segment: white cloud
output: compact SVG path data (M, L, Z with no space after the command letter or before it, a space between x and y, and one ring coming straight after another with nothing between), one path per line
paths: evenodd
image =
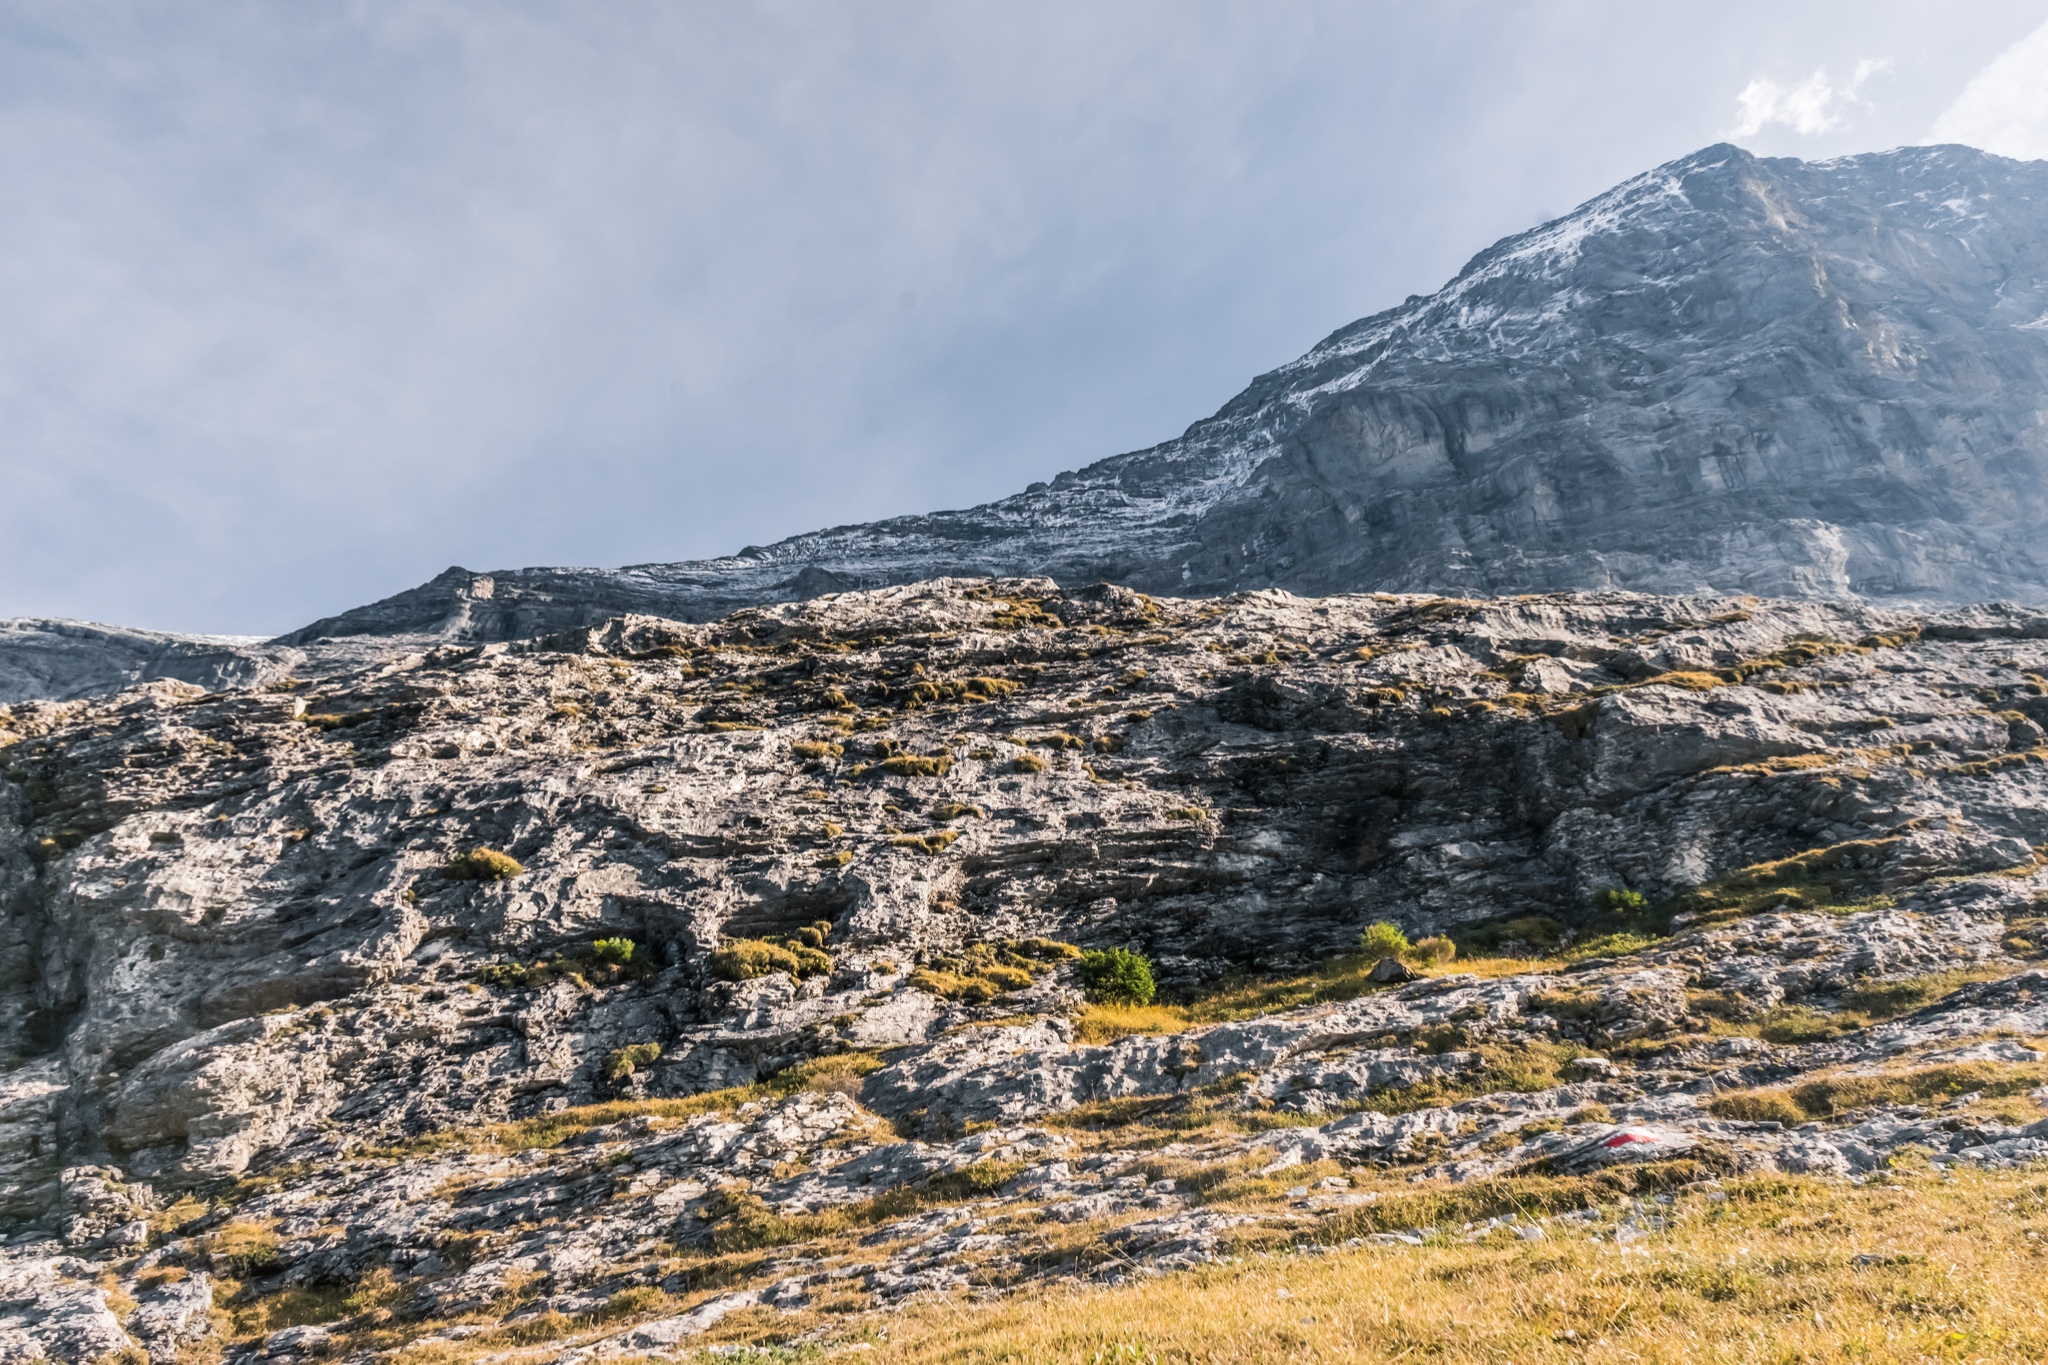
M1926 140L1933 142L1960 142L2002 155L2025 159L2048 158L2048 23L2044 25L1997 57L1971 80L1959 96L1936 120Z
M1803 136L1816 136L1842 127L1853 109L1868 103L1860 97L1861 86L1872 76L1890 67L1890 59L1867 59L1859 62L1848 80L1837 87L1823 68L1796 85L1782 86L1764 77L1753 78L1737 97L1739 116L1734 135L1749 138L1771 124L1784 124Z

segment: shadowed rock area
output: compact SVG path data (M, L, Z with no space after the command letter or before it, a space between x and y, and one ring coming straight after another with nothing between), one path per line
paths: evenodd
M824 1340L910 1298L1169 1270L1264 1246L1412 1238L1400 1191L1547 1180L1545 1201L1453 1235L1623 1238L1612 1199L1764 1172L1864 1175L1900 1159L1998 1168L2048 1156L2043 896L2048 894L2048 617L2005 607L1911 612L1854 604L1606 593L1477 600L1406 595L1176 599L1020 579L942 581L747 610L706 626L633 616L524 643L417 650L318 678L221 693L162 679L112 697L0 709L0 1048L1 1354L20 1360L219 1348L230 1360L364 1359L409 1343L481 1359L516 1348L559 1361L685 1353L704 1340ZM1086 952L1139 950L1161 987L1151 1004L1089 998ZM1411 946L1360 955L1360 931L1384 920Z

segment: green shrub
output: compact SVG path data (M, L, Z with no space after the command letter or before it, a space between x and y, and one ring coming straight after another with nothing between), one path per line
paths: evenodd
M443 869L444 875L455 880L474 880L493 881L508 880L523 874L525 870L522 865L508 854L480 846L453 858Z
M1411 951L1412 946L1405 933L1391 921L1382 920L1373 924L1359 936L1360 951L1367 957L1374 960L1391 957L1398 958Z
M625 967L632 962L636 946L632 939L624 937L596 939L592 944L592 956L599 962Z
M637 1067L650 1064L659 1059L663 1050L658 1043L648 1042L616 1049L607 1055L603 1068L603 1074L606 1081L617 1082L634 1076Z
M1622 916L1637 916L1645 912L1649 906L1646 897L1640 893L1626 888L1608 888L1597 893L1594 899L1597 908Z
M1094 1001L1145 1005L1151 1002L1156 992L1156 985L1150 961L1141 954L1120 948L1085 953L1079 961L1078 975L1089 998Z

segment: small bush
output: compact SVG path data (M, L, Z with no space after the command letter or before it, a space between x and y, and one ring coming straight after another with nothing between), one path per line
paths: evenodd
M1150 1004L1156 993L1156 985L1150 961L1141 954L1120 948L1085 953L1080 960L1078 974L1090 1000L1141 1005Z
M648 1042L615 1049L607 1055L603 1068L604 1079L615 1083L631 1077L639 1066L648 1065L659 1059L663 1050L658 1043Z
M1405 933L1391 921L1382 920L1373 924L1360 935L1359 942L1361 952L1369 959L1375 960L1391 957L1398 958L1411 951L1412 946Z
M444 875L454 880L500 881L515 878L523 874L525 870L519 862L506 853L480 846L453 858L443 869Z
M623 937L596 939L592 944L592 955L598 962L619 966L626 966L632 962L636 946L632 939Z
M1597 893L1594 899L1597 908L1617 915L1633 917L1643 914L1648 908L1647 898L1639 892L1624 888L1608 888Z
M797 741L791 745L791 752L800 757L819 760L840 757L845 752L842 744L817 741Z
M1440 965L1454 959L1456 955L1456 944L1448 938L1441 936L1429 936L1417 941L1412 945L1411 954L1416 960L1432 965Z
M1017 756L1012 762L1011 766L1013 771L1021 773L1036 773L1046 771L1047 763L1041 758L1028 753Z

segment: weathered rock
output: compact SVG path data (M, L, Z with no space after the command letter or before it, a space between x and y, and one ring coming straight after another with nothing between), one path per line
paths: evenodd
M13 1231L7 1350L140 1349L166 1359L204 1330L206 1296L367 1294L374 1307L223 1346L234 1359L296 1361L357 1350L367 1327L461 1342L499 1316L561 1335L563 1359L680 1351L719 1316L884 1307L908 1295L1180 1267L1371 1204L1370 1183L1647 1166L1865 1174L1912 1150L1937 1163L2025 1164L2048 1142L2009 1107L2042 1078L2048 975L2035 968L2048 892L2048 766L2019 720L2048 714L2048 643L2016 613L1605 595L1482 601L1248 595L1222 603L1064 593L1038 581L936 583L749 612L712 627L630 620L519 648L423 655L283 690L214 694L162 679L105 700L14 707L0 761L0 956L15 1009L0 1017L0 1193ZM1163 1003L1108 1039L1077 984L1070 947L1133 947L1152 957ZM1344 959L1378 919L1460 941L1453 961ZM1274 1208L1217 1207L1210 1189L1303 1172ZM676 1260L758 1252L738 1281L700 1282ZM1532 660L1570 661L1541 693L1526 687Z

